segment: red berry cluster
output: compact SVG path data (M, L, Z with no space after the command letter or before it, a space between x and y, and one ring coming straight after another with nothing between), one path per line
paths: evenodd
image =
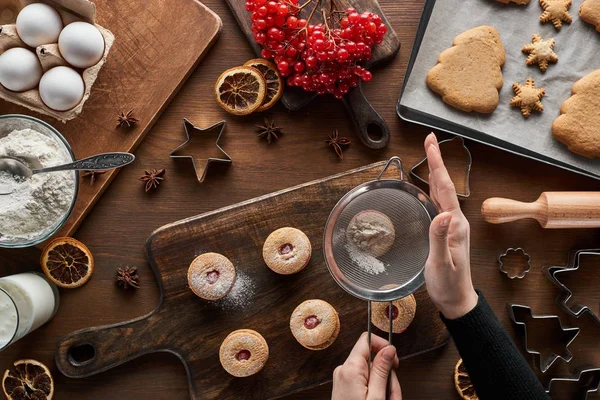
M330 93L340 100L353 87L357 86L360 80L367 82L372 79L372 74L360 64L370 59L373 46L382 42L387 29L380 16L370 12L358 13L353 7L343 11L334 11L327 15L323 12L324 22L314 25L309 22L321 4L321 0L309 0L300 7L299 0L246 0L246 9L251 13L252 29L255 41L263 47L262 57L274 60L281 75L287 78L288 85L320 94ZM308 19L299 18L299 11L312 2L316 3Z

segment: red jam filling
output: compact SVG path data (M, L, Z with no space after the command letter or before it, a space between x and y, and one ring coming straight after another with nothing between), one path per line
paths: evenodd
M394 305L392 305L392 320L395 320L398 316L399 312L398 308ZM390 312L389 305L388 305L385 310L385 314L387 318L388 317Z
M285 255L290 253L294 250L294 246L292 244L288 243L284 244L279 248L279 250L280 255Z
M308 329L313 329L320 324L321 321L314 315L310 315L312 316L307 317L304 322L304 326Z
M219 278L220 274L217 270L213 270L211 271L210 271L206 274L207 280L209 284L214 284Z
M250 351L246 350L242 350L238 352L235 357L238 361L244 361L249 359L251 355Z

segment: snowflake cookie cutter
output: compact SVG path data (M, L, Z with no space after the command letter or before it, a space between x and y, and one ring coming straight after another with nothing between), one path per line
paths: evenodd
M544 374L553 364L559 358L566 362L570 362L573 357L572 353L569 351L568 346L573 342L580 332L580 328L575 327L571 328L564 328L559 317L555 315L534 315L530 307L528 306L511 303L509 305L509 314L512 321L515 325L521 328L521 334L526 352L533 355L535 364ZM548 356L542 358L541 352L529 347L527 336L527 323L518 319L515 312L516 310L527 313L530 319L535 319L556 320L561 333L561 339L564 344L564 353L558 354L551 351Z
M184 118L184 127L186 135L186 141L180 145L170 153L170 157L174 159L181 158L187 158L191 159L197 176L198 182L202 183L205 179L210 165L213 163L231 164L233 161L231 157L219 146L219 142L225 130L226 123L225 119L204 129L197 127L186 118ZM223 157L218 157L198 158L193 155L178 155L176 154L190 144L195 135L211 132L219 130L219 131L215 144L218 150L222 153ZM201 163L204 165L197 165Z
M527 273L531 270L531 258L529 254L525 252L523 248L519 247L517 248L509 248L504 251L504 253L500 254L498 257L499 270L504 274L510 279L520 279L524 278ZM510 252L511 253L521 253L523 257L525 267L516 275L511 275L504 267L504 258L508 256Z
M590 393L600 393L600 368L587 368L582 370L577 374L571 377L567 377L553 378L550 380L547 392L551 394L554 381L555 382L575 382L579 383L579 387L577 390L577 400L587 400Z
M571 251L569 254L567 266L547 266L542 269L547 278L556 286L561 290L555 299L560 308L564 310L568 314L576 318L580 317L587 312L591 315L595 322L600 325L600 316L596 315L588 306L581 304L576 304L570 308L567 303L573 295L573 292L564 284L560 280L560 274L572 273L578 270L581 264L581 258L584 256L596 256L600 257L600 249L583 249Z
M455 136L454 138L444 140L439 142L439 146L441 150L446 147L453 145L459 144L461 150L464 154L467 162L466 163L463 179L464 193L457 193L457 196L461 198L467 198L471 195L470 186L470 173L472 165L472 156L469 150L466 146L463 138L459 136ZM409 173L411 177L413 177L419 181L429 186L429 180L417 174L417 169L427 162L427 157L425 157L411 168Z

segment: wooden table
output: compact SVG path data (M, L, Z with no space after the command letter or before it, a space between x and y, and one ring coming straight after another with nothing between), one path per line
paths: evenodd
M79 229L75 237L88 245L96 258L96 271L91 281L80 289L61 291L61 306L54 320L0 354L0 372L17 358L35 358L53 367L58 399L187 399L188 391L185 371L178 359L170 354L148 355L96 376L79 380L64 378L54 367L53 358L57 340L67 333L82 328L118 322L146 314L158 303L158 289L143 252L144 242L153 230L170 222L397 155L401 156L407 166L412 166L423 157L422 143L428 130L401 122L394 111L423 3L418 0L403 1L381 0L381 4L402 42L400 54L390 65L376 72L371 83L364 85L365 94L390 125L393 140L385 151L371 151L360 144L340 103L329 97L318 99L301 112L289 113L280 104L267 113L285 132L281 139L270 145L256 137L254 126L262 121L262 115L239 118L223 113L212 97L213 83L223 70L243 63L253 55L223 1L209 0L205 3L221 16L225 25L220 39L178 94L136 152L137 162L122 171ZM563 264L569 249L599 247L597 230L544 231L534 222L524 221L502 226L492 226L483 221L479 212L482 200L497 195L531 202L544 190L600 190L599 182L478 144L467 143L473 155L471 182L472 196L461 203L472 228L472 267L475 286L481 288L501 319L512 333L505 302L515 302L530 305L536 313L554 313L570 324L581 325L581 321L570 320L554 303L555 288L541 275L541 266ZM457 399L451 376L458 356L453 343L440 349L402 362L399 373L405 399ZM234 160L233 166L213 169L203 184L198 184L191 165L187 160L170 160L169 152L184 141L183 117L202 127L227 119L227 130L220 144ZM584 322L582 332L570 348L576 356L569 365L558 361L551 371L566 373L580 365L593 363L600 367L599 327ZM524 246L532 258L532 270L524 280L509 280L498 272L496 258L506 247ZM0 276L38 268L39 249L0 250ZM125 292L114 285L115 269L125 265L137 265L140 271L141 287L137 292ZM139 178L147 168L167 168L166 180L155 193L146 194ZM598 307L600 292L589 288L599 288L600 274L581 274L586 277L576 284L585 301ZM354 141L340 161L324 141L333 128ZM331 384L289 397L296 399L330 397Z

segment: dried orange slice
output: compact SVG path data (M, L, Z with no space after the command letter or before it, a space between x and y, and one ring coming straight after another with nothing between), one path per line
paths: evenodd
M262 58L248 60L243 66L249 66L258 70L262 75L265 80L267 88L267 92L264 100L261 106L255 111L261 112L270 108L279 100L283 93L284 87L283 80L279 72L274 64Z
M2 381L2 385L4 393L8 400L52 400L54 392L54 384L52 376L48 368L43 364L34 360L27 359L23 360L19 360L13 363L13 367L5 371Z
M89 280L94 270L94 259L89 249L82 243L70 237L62 237L52 240L46 247L42 253L41 258L41 265L44 272L48 278L58 286L64 288L76 288L81 286Z
M454 380L456 389L462 399L467 400L479 400L469 376L461 358L458 361L455 367L454 374Z
M231 114L238 115L247 115L255 111L262 105L266 95L266 84L265 80L260 72L252 67L244 66L229 69L221 74L215 85L215 93L217 101L221 107Z

